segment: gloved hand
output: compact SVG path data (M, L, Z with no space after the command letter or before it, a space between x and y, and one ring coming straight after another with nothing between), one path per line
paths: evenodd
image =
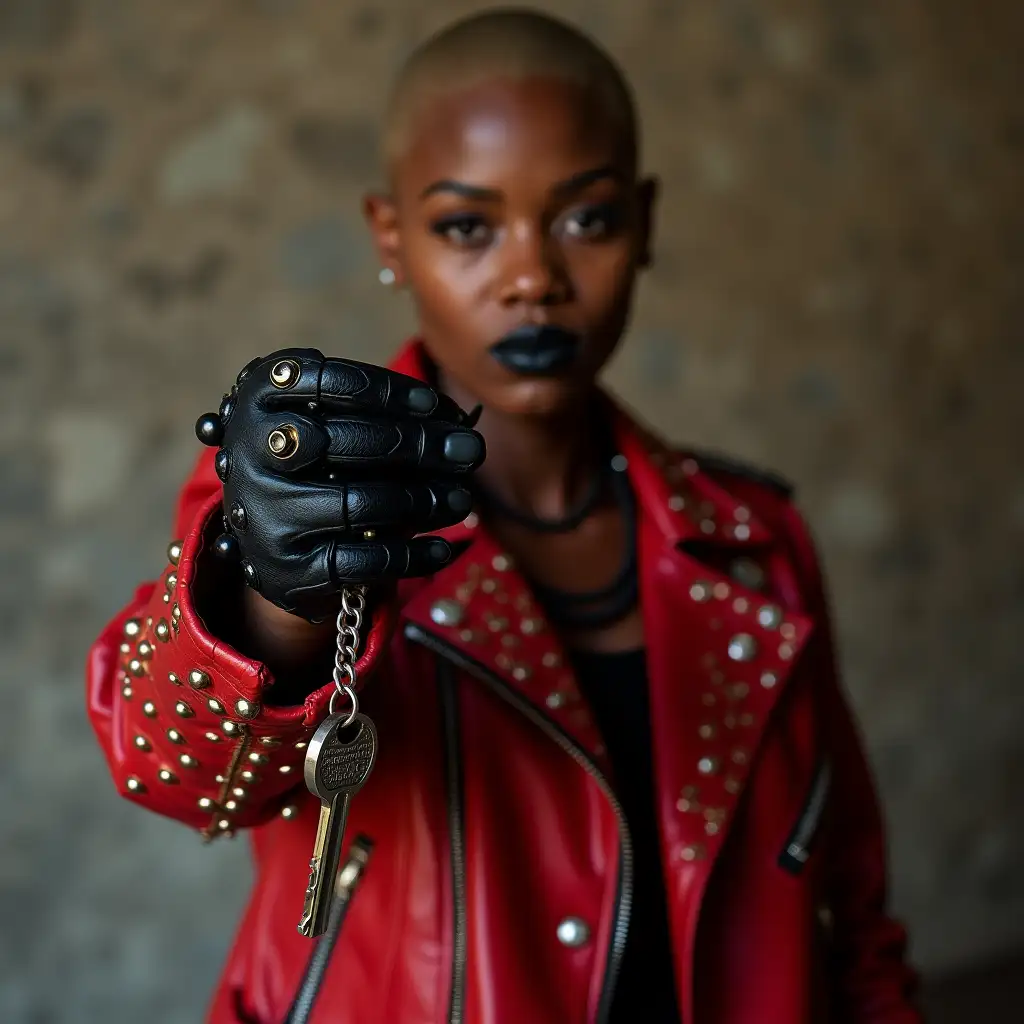
M324 356L316 349L285 349L248 363L216 413L206 414L196 422L197 437L206 444L217 447L216 471L223 484L225 532L217 541L216 551L225 558L239 558L245 582L273 604L317 622L335 612L342 587L354 584L392 583L399 578L429 575L451 559L450 547L440 538L413 536L460 522L471 511L471 495L459 481L480 466L485 456L484 439L471 428L474 421L451 400L420 381L373 365Z

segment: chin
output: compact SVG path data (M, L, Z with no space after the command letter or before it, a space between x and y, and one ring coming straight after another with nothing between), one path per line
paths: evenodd
M507 415L548 418L575 407L581 394L588 392L594 383L590 380L581 381L567 376L525 378L515 381L494 396L493 406Z

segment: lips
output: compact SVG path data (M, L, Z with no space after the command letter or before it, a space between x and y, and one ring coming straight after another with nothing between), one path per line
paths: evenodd
M491 346L490 352L499 363L512 372L524 376L553 376L570 366L574 362L582 340L579 335L564 328L553 325L525 324L515 329Z

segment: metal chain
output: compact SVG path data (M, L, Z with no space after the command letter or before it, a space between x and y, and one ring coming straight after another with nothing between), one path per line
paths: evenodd
M339 728L344 728L351 724L358 712L358 698L355 690L356 680L355 665L366 603L364 586L342 589L342 605L336 620L337 633L333 675L336 690L331 696L328 709L329 715L335 714L334 706L338 695L347 696L351 703L351 709Z

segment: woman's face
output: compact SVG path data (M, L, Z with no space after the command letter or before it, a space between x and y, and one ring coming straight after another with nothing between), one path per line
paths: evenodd
M445 374L486 407L510 414L547 416L569 407L586 391L615 348L628 320L636 270L647 261L654 183L635 180L635 158L621 132L580 88L557 78L493 80L436 100L424 111L393 175L391 197L368 197L365 209L383 260L412 291L424 345Z

